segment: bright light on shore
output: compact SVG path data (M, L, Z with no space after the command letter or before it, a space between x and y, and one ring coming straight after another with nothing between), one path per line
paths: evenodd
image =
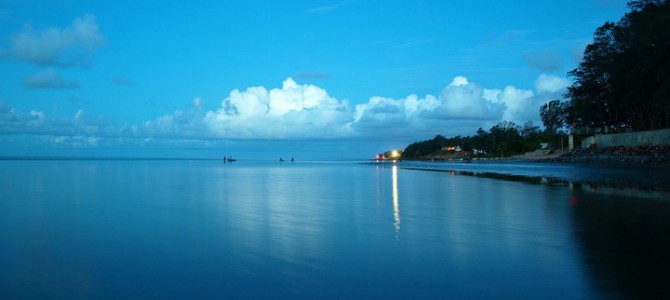
M394 150L391 152L391 156L389 157L393 158L397 158L400 157L400 152L396 150Z

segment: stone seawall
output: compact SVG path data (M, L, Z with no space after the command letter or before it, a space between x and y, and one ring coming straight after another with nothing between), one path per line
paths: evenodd
M670 129L664 129L662 130L624 133L610 134L597 134L594 136L584 138L581 143L581 148L585 149L589 148L594 144L601 148L621 146L629 147L644 146L670 145Z
M655 146L643 146L629 147L625 146L607 147L603 148L599 147L595 147L588 149L574 150L557 158L546 160L553 162L582 163L610 164L617 165L670 165L670 145L659 145Z

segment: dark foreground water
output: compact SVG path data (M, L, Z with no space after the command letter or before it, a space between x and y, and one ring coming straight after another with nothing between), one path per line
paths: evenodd
M670 201L663 192L638 193L593 185L515 180L461 175L439 166L436 173L418 169L412 164L398 166L348 163L308 163L189 161L0 161L0 299L73 299L194 298L409 299L531 299L668 298L670 282ZM499 165L500 170L514 167Z

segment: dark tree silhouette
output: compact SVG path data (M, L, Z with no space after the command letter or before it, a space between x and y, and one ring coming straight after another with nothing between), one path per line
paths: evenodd
M565 110L567 114L567 122L577 127L599 129L604 131L657 129L670 127L670 54L670 3L666 0L640 0L629 2L630 11L616 23L608 22L598 28L595 33L593 42L586 47L583 59L577 68L568 73L574 78L574 84L567 89L566 97L571 100Z

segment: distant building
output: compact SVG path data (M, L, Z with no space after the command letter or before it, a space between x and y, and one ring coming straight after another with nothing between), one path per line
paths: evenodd
M473 149L472 152L473 150L473 155L485 155L488 153L484 150Z
M442 147L442 151L453 151L458 152L462 151L462 148L459 146L444 146L446 147Z

